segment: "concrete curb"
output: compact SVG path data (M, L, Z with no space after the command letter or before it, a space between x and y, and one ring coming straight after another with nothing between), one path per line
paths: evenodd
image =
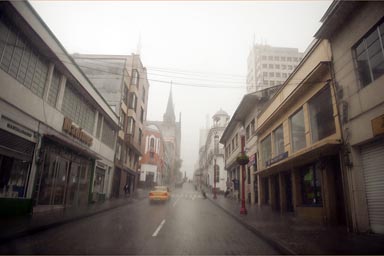
M230 211L226 209L209 197L207 197L215 206L221 209L227 214L232 217L246 228L252 232L266 242L271 245L271 246L282 254L287 255L298 255L298 254L283 243L267 235L254 227L250 225L234 214Z
M43 231L69 223L78 221L85 218L94 216L108 211L111 210L122 207L131 203L132 203L132 200L137 200L140 201L146 198L144 197L140 198L133 198L129 201L113 206L106 208L83 214L79 214L79 215L60 220L34 227L28 228L25 230L13 233L14 234L7 235L0 237L0 244L2 244L20 238L35 234Z

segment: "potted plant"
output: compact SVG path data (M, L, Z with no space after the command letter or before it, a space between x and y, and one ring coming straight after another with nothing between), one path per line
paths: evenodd
M241 153L237 156L236 161L239 165L244 165L248 164L249 160L249 158L245 153Z

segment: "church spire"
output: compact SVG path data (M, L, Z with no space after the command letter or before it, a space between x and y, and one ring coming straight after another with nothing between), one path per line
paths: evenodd
M170 91L169 96L166 111L164 115L163 116L163 121L166 122L171 123L175 123L175 115L173 103L172 92L172 81L171 83Z

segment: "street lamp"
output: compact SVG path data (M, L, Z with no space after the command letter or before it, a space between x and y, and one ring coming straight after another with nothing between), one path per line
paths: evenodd
M214 139L214 194L213 199L217 199L216 190L216 174L217 176L216 171L217 167L216 160L216 156L218 153L218 143L219 135L218 137L217 132L215 132Z
M240 155L237 160L237 162L241 165L242 177L241 181L242 187L242 196L241 205L240 214L247 214L247 211L245 205L245 165L249 162L249 158L246 156L245 151L245 131L243 127L244 126L242 126L239 131L240 136L241 140L241 151Z

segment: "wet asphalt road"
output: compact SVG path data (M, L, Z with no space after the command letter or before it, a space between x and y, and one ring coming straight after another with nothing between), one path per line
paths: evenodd
M192 184L184 184L184 188L172 190L172 198L167 204L149 204L148 200L143 200L87 218L60 226L31 236L22 238L0 246L0 254L106 254L183 255L199 255L278 254L273 248L215 206L208 200L202 198L201 194L193 189Z

